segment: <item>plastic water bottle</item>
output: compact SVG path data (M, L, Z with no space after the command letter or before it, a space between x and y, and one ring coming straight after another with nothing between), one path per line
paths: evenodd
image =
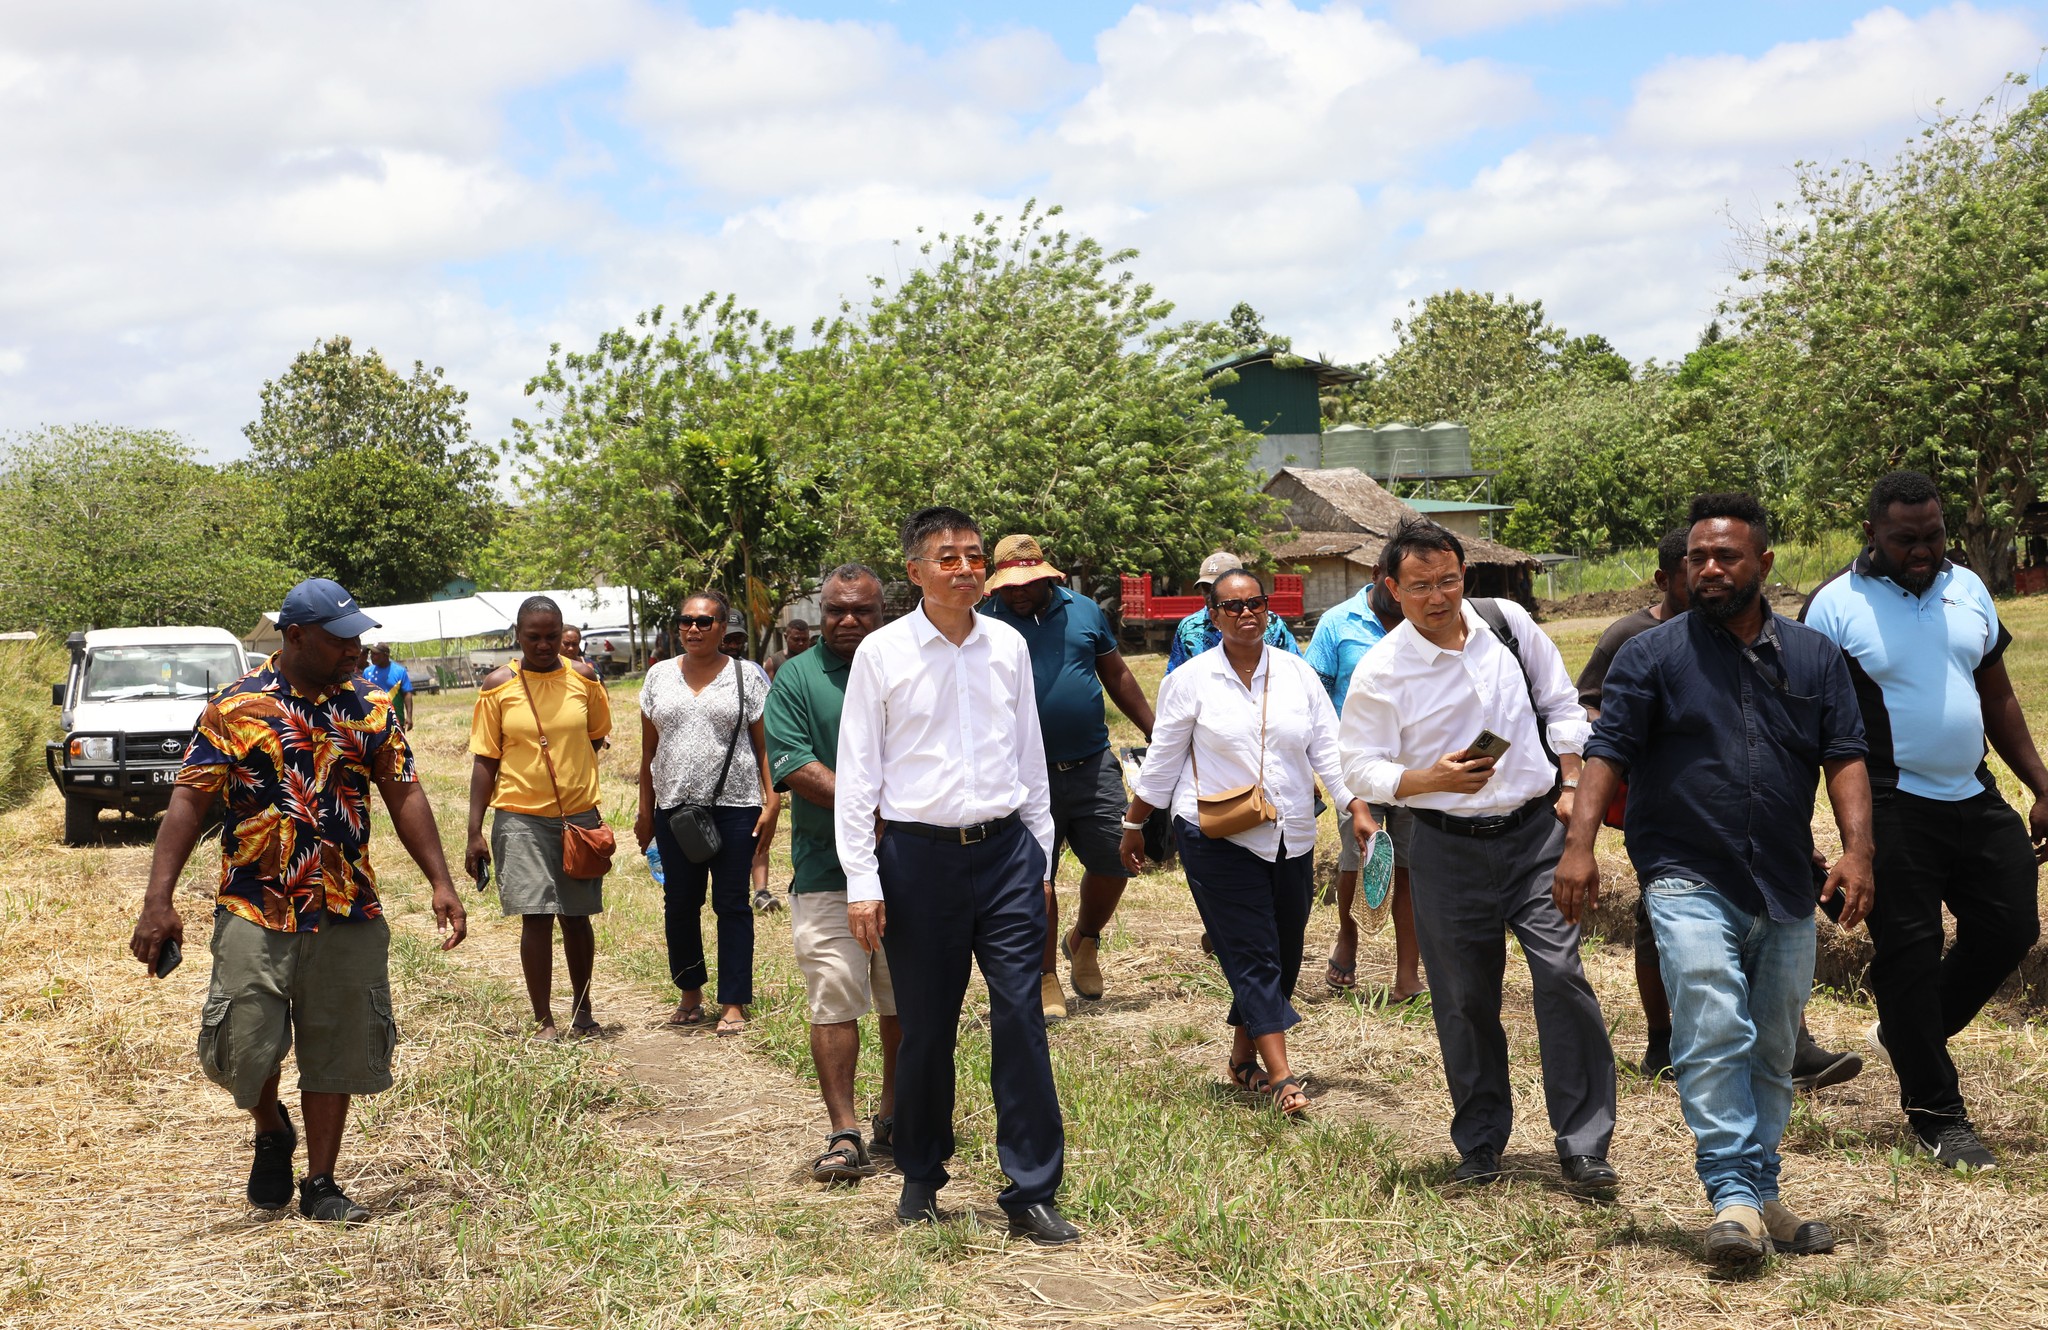
M653 880L658 885L665 884L664 872L659 850L657 843L650 843L645 852L649 870Z

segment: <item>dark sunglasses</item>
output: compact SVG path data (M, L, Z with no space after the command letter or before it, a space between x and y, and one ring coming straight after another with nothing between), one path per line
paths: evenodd
M682 627L704 629L712 627L720 623L720 619L714 616L706 615L678 615L677 624Z
M1264 595L1217 601L1214 608L1224 613L1232 615L1242 615L1262 611L1268 606L1268 597Z

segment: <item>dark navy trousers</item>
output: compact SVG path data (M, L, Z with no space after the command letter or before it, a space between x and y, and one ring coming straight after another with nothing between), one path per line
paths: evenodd
M691 864L670 832L669 819L674 809L658 809L654 823L664 871L663 895L666 943L672 981L681 992L702 989L709 979L702 937L701 915L708 887L717 926L718 974L716 1002L742 1006L753 1003L754 916L751 905L751 867L756 845L754 833L761 808L716 806L711 813L721 841L720 853L705 865Z
M1009 823L983 842L963 846L891 830L882 837L877 856L885 906L884 939L902 1033L896 1077L895 1162L904 1179L938 1188L950 1180L945 1165L956 1150L954 1128L956 1038L972 960L979 965L990 995L991 1085L996 1113L998 1158L1011 1184L997 1198L1007 1212L1054 1201L1063 1176L1064 1132L1050 1061L1038 976L1048 928L1042 890L1047 868L1045 852L1020 820Z

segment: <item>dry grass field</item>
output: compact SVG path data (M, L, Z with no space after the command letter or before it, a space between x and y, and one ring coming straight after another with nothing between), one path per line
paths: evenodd
M2001 1172L1958 1180L1910 1157L1886 1068L1798 1104L1787 1142L1787 1195L1846 1237L1834 1256L1774 1259L1746 1278L1713 1273L1697 1256L1703 1207L1673 1089L1624 1075L1615 1159L1625 1184L1612 1204L1577 1199L1555 1186L1525 974L1511 958L1507 1006L1519 1111L1509 1185L1472 1192L1449 1185L1448 1103L1427 1008L1387 1009L1372 990L1392 972L1392 934L1367 929L1357 998L1328 994L1319 963L1335 925L1327 907L1312 922L1294 1059L1314 1077L1313 1119L1295 1126L1224 1086L1224 983L1196 946L1199 926L1177 873L1136 881L1104 950L1110 995L1052 1031L1068 1131L1067 1212L1088 1231L1083 1245L1047 1253L1001 1236L983 1024L971 1000L962 1030L961 1154L945 1227L900 1232L891 1221L894 1178L827 1193L802 1176L823 1138L784 913L760 919L757 1004L750 1033L733 1041L668 1030L659 895L639 860L622 855L599 932L598 1041L546 1047L525 1040L513 925L472 893L472 939L455 953L437 953L422 881L382 824L376 844L395 929L393 968L402 1038L398 1086L358 1105L339 1172L377 1218L354 1231L254 1216L241 1201L249 1126L192 1060L215 864L201 857L180 888L191 960L166 983L150 983L124 950L149 858L147 827L111 828L104 846L59 849L60 809L48 791L0 819L0 1324L8 1327L1143 1326L2048 1326L2048 1051L2021 1011L1995 1010L1956 1041L1979 1126L2007 1163ZM462 834L468 694L424 699L416 743L451 857ZM1585 956L1624 1060L1642 1046L1627 952L1590 940ZM2010 606L2023 697L2048 701L2048 606ZM1857 1047L1871 1010L1858 995L1821 993L1810 1016L1824 1043ZM606 810L624 837L631 820L636 726L607 758ZM1559 635L1575 665L1592 641L1580 628ZM617 688L614 706L630 720L633 690Z

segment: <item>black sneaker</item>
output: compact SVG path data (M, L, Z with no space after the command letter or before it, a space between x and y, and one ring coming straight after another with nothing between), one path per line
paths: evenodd
M1802 1025L1799 1035L1792 1067L1792 1083L1795 1091L1809 1093L1850 1080L1860 1074L1864 1067L1863 1057L1854 1052L1835 1052L1818 1045Z
M299 1205L302 1215L310 1219L347 1225L365 1222L372 1216L367 1209L345 1195L329 1174L307 1177L299 1184Z
M254 1138L254 1156L246 1187L248 1204L258 1209L277 1210L289 1205L293 1194L293 1159L298 1138L285 1107L281 1102L277 1108L284 1127L281 1131L257 1133Z
M1998 1168L1998 1159L1982 1142L1967 1119L1954 1119L1941 1126L1930 1135L1915 1130L1913 1138L1915 1149L1937 1163L1960 1172L1987 1171Z
M1670 1045L1671 1035L1669 1031L1650 1033L1642 1059L1637 1068L1640 1075L1647 1080L1675 1080L1675 1070L1671 1060Z

